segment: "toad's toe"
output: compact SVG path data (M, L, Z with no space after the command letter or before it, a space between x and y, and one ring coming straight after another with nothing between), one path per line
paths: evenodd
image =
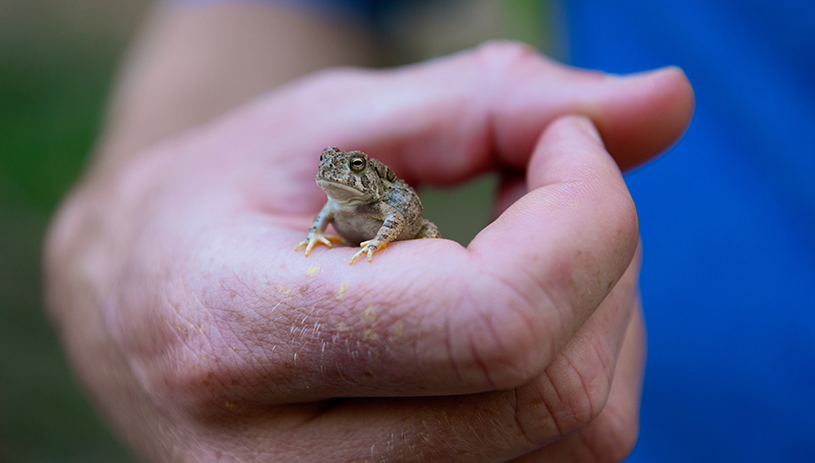
M332 243L338 243L342 241L341 238L329 235L325 235L321 233L310 233L306 240L302 241L295 247L295 251L298 251L301 247L306 246L305 252L305 256L308 256L311 250L318 244L323 244L329 247L329 248L333 248Z
M386 247L387 243L378 244L375 239L360 243L361 249L354 255L349 263L350 266L360 257L365 254L367 255L367 260L372 263L372 258L374 254L378 251L380 251Z

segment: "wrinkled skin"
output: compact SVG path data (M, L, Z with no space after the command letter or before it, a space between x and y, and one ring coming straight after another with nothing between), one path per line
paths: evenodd
M468 53L394 71L339 70L323 72L257 100L200 129L173 138L113 168L93 171L77 188L54 220L45 254L50 311L78 377L107 421L140 457L155 461L402 461L406 462L611 461L623 459L635 442L645 339L636 290L639 265L637 214L619 171L661 152L681 134L691 114L693 97L684 75L674 68L624 79L564 68L514 44L490 44ZM316 249L308 259L291 251L326 199L314 181L314 166L323 147L332 145L354 147L374 154L412 183L453 184L498 167L524 176L506 175L495 206L499 216L466 247L445 239L405 241L376 256L375 265L347 266L354 248Z

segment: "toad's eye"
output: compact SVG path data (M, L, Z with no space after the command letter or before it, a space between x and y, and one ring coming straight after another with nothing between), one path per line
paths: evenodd
M366 166L366 162L365 158L361 157L353 157L349 162L350 169L357 172L362 171Z

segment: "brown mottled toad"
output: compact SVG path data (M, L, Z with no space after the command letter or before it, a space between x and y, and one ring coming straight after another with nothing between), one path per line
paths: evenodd
M370 263L374 253L386 247L391 241L421 238L440 238L439 230L433 223L423 218L423 208L419 198L412 188L393 174L392 170L376 159L370 158L363 152L355 150L346 152L334 147L328 147L321 154L316 181L328 196L328 201L314 220L306 239L296 246L295 252L304 245L306 257L316 244L321 243L331 247L333 242L342 241L354 246L359 245L362 249L354 255L349 266L365 253ZM323 233L330 222L342 239Z

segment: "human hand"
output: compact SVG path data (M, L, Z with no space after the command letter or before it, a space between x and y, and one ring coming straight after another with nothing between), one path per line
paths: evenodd
M318 74L265 96L212 124L177 137L112 170L89 176L61 211L51 231L47 256L50 306L75 369L99 407L130 446L147 459L182 461L405 461L614 460L623 458L635 441L644 345L636 288L638 235L636 213L617 166L630 167L661 151L680 135L690 116L693 98L685 77L675 69L621 80L561 67L516 44L493 44L449 58L391 71L334 70ZM526 171L524 183L507 182L498 201L502 214L465 248L446 239L396 242L373 261L348 267L354 248L315 249L308 258L292 250L326 199L313 180L319 154L326 145L366 151L411 183L452 184L498 167Z

